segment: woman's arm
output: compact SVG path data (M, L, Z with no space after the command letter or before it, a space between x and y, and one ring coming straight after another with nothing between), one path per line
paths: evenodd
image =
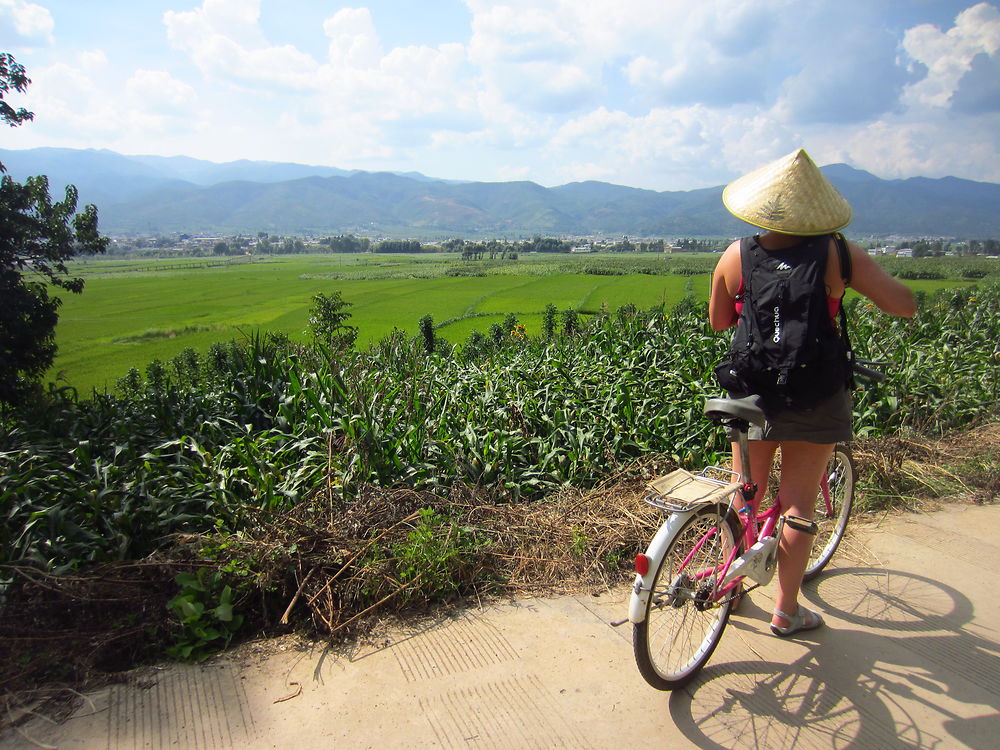
M904 284L887 273L869 254L854 243L849 243L853 272L850 286L869 299L884 312L897 317L913 317L916 312L915 300L912 291Z
M739 286L741 273L740 254L740 242L736 241L728 247L720 259L712 276L711 293L709 303L709 322L713 330L719 331L724 330L736 324L737 316L735 309L735 299Z

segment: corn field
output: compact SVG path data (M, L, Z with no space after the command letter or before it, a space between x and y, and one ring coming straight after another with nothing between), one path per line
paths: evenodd
M537 338L510 324L456 348L396 333L366 352L337 352L292 343L281 336L262 334L150 365L121 380L115 392L78 400L72 392L55 390L34 410L5 416L0 429L0 565L20 565L57 573L100 563L139 559L175 543L178 535L239 531L264 512L288 510L320 493L343 511L364 487L377 486L443 494L457 484L488 489L508 503L530 502L566 485L588 488L637 458L654 454L687 468L717 462L728 450L722 435L701 416L704 398L719 393L711 373L729 339L707 327L705 305L689 298L670 310L625 308L585 319L569 316ZM852 339L859 356L890 361L888 381L855 394L856 425L859 435L876 436L911 429L937 435L996 415L1000 391L1000 286L994 285L921 297L915 320L891 320L860 299L849 303Z

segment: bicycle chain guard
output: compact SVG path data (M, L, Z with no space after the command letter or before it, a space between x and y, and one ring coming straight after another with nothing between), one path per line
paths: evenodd
M750 578L760 585L765 585L771 581L776 570L777 565L778 543L785 523L795 530L813 535L818 534L818 525L812 520L790 514L785 514L779 518L772 536L761 537L749 550L735 560L729 569L722 583L723 586L742 576Z
M734 561L721 585L725 585L737 578L744 576L750 578L760 585L765 585L771 581L777 567L778 536L761 537L749 550Z

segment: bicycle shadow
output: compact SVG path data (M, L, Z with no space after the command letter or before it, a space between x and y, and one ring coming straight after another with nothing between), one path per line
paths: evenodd
M844 621L865 629L825 628L797 639L809 649L794 662L746 661L710 664L686 690L672 693L668 704L671 717L691 742L702 748L782 748L787 747L876 748L997 748L1000 731L1000 634L975 621L973 603L957 589L917 574L869 568L842 568L803 588L804 598L817 604L831 620ZM752 621L730 620L731 627L744 631L748 642L766 629L767 612L758 609Z

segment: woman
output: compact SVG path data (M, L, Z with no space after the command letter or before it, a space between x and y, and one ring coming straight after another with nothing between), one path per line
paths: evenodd
M734 216L765 231L751 239L766 253L819 243L827 244L825 279L827 299L831 316L837 315L845 289L834 233L851 223L851 208L802 148L733 182L723 192L723 202ZM846 387L813 408L800 410L765 407L766 426L750 428L750 468L752 477L768 477L776 450L781 447L782 456L779 495L787 513L812 519L817 489L835 444L851 439L852 398ZM776 635L787 636L823 625L822 616L798 604L798 596L813 537L785 525L779 550L778 591L770 628ZM915 313L914 297L908 287L885 272L865 251L853 243L847 243L852 267L850 285L889 315L911 318ZM717 265L712 282L709 317L713 330L723 330L738 324L737 307L743 293L740 240L729 245ZM739 450L733 444L734 470L742 472ZM758 498L766 492L766 480L759 485Z

